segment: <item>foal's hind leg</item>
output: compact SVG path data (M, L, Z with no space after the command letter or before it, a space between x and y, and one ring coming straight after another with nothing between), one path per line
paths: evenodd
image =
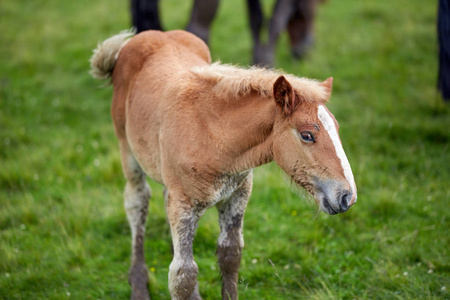
M238 299L238 291L237 287L238 279L238 274L241 258L242 249L244 245L243 232L243 219L245 211L252 188L252 174L249 175L240 187L233 194L227 201L218 205L220 232L217 251L218 263L221 270L223 284L222 287L222 299L233 300Z
M132 288L131 300L146 300L150 299L148 289L148 272L145 264L144 251L144 246L145 224L148 211L148 205L151 194L150 188L146 180L146 176L140 167L127 145L121 145L122 161L123 170L127 181L124 196L125 199L124 204L128 220L131 228L132 236L132 258L131 267L129 273L129 282Z

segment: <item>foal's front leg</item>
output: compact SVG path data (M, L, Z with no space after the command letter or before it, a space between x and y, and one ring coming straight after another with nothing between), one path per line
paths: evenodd
M250 173L240 188L236 190L230 198L225 202L218 205L220 232L217 251L218 263L221 270L223 284L222 287L222 299L233 300L238 299L238 291L237 287L238 279L238 274L241 258L241 253L244 246L243 231L243 219L245 211L252 188L252 174Z
M195 207L191 206L188 199L184 199L184 196L173 195L169 190L167 202L167 213L171 229L173 246L174 257L169 267L169 291L173 300L202 300L198 290L198 284L197 280L198 272L198 267L193 256L193 242L195 231L200 214L196 211Z

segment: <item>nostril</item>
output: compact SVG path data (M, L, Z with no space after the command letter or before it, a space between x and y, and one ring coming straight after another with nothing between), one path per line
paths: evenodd
M339 202L341 210L343 211L347 211L349 208L349 204L351 197L351 196L348 192L344 192L346 193L343 193L340 199L340 202Z

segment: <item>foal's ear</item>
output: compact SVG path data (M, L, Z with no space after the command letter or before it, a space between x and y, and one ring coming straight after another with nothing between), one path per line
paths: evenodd
M333 79L333 77L330 77L324 81L318 84L321 86L325 88L328 94L328 98L331 95Z
M275 82L273 88L274 98L277 104L282 108L285 115L288 116L292 114L295 110L297 106L299 101L294 92L291 85L284 76L280 76Z

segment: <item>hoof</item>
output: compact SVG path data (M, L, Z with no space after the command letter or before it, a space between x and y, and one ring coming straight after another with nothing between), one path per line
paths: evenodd
M131 295L131 300L150 300L148 285L149 281L147 268L144 263L140 265L133 265L130 270L129 275L129 282L131 286L132 290Z
M149 300L151 299L148 293L148 291L146 292L142 291L138 291L136 292L132 292L131 299L132 300Z

